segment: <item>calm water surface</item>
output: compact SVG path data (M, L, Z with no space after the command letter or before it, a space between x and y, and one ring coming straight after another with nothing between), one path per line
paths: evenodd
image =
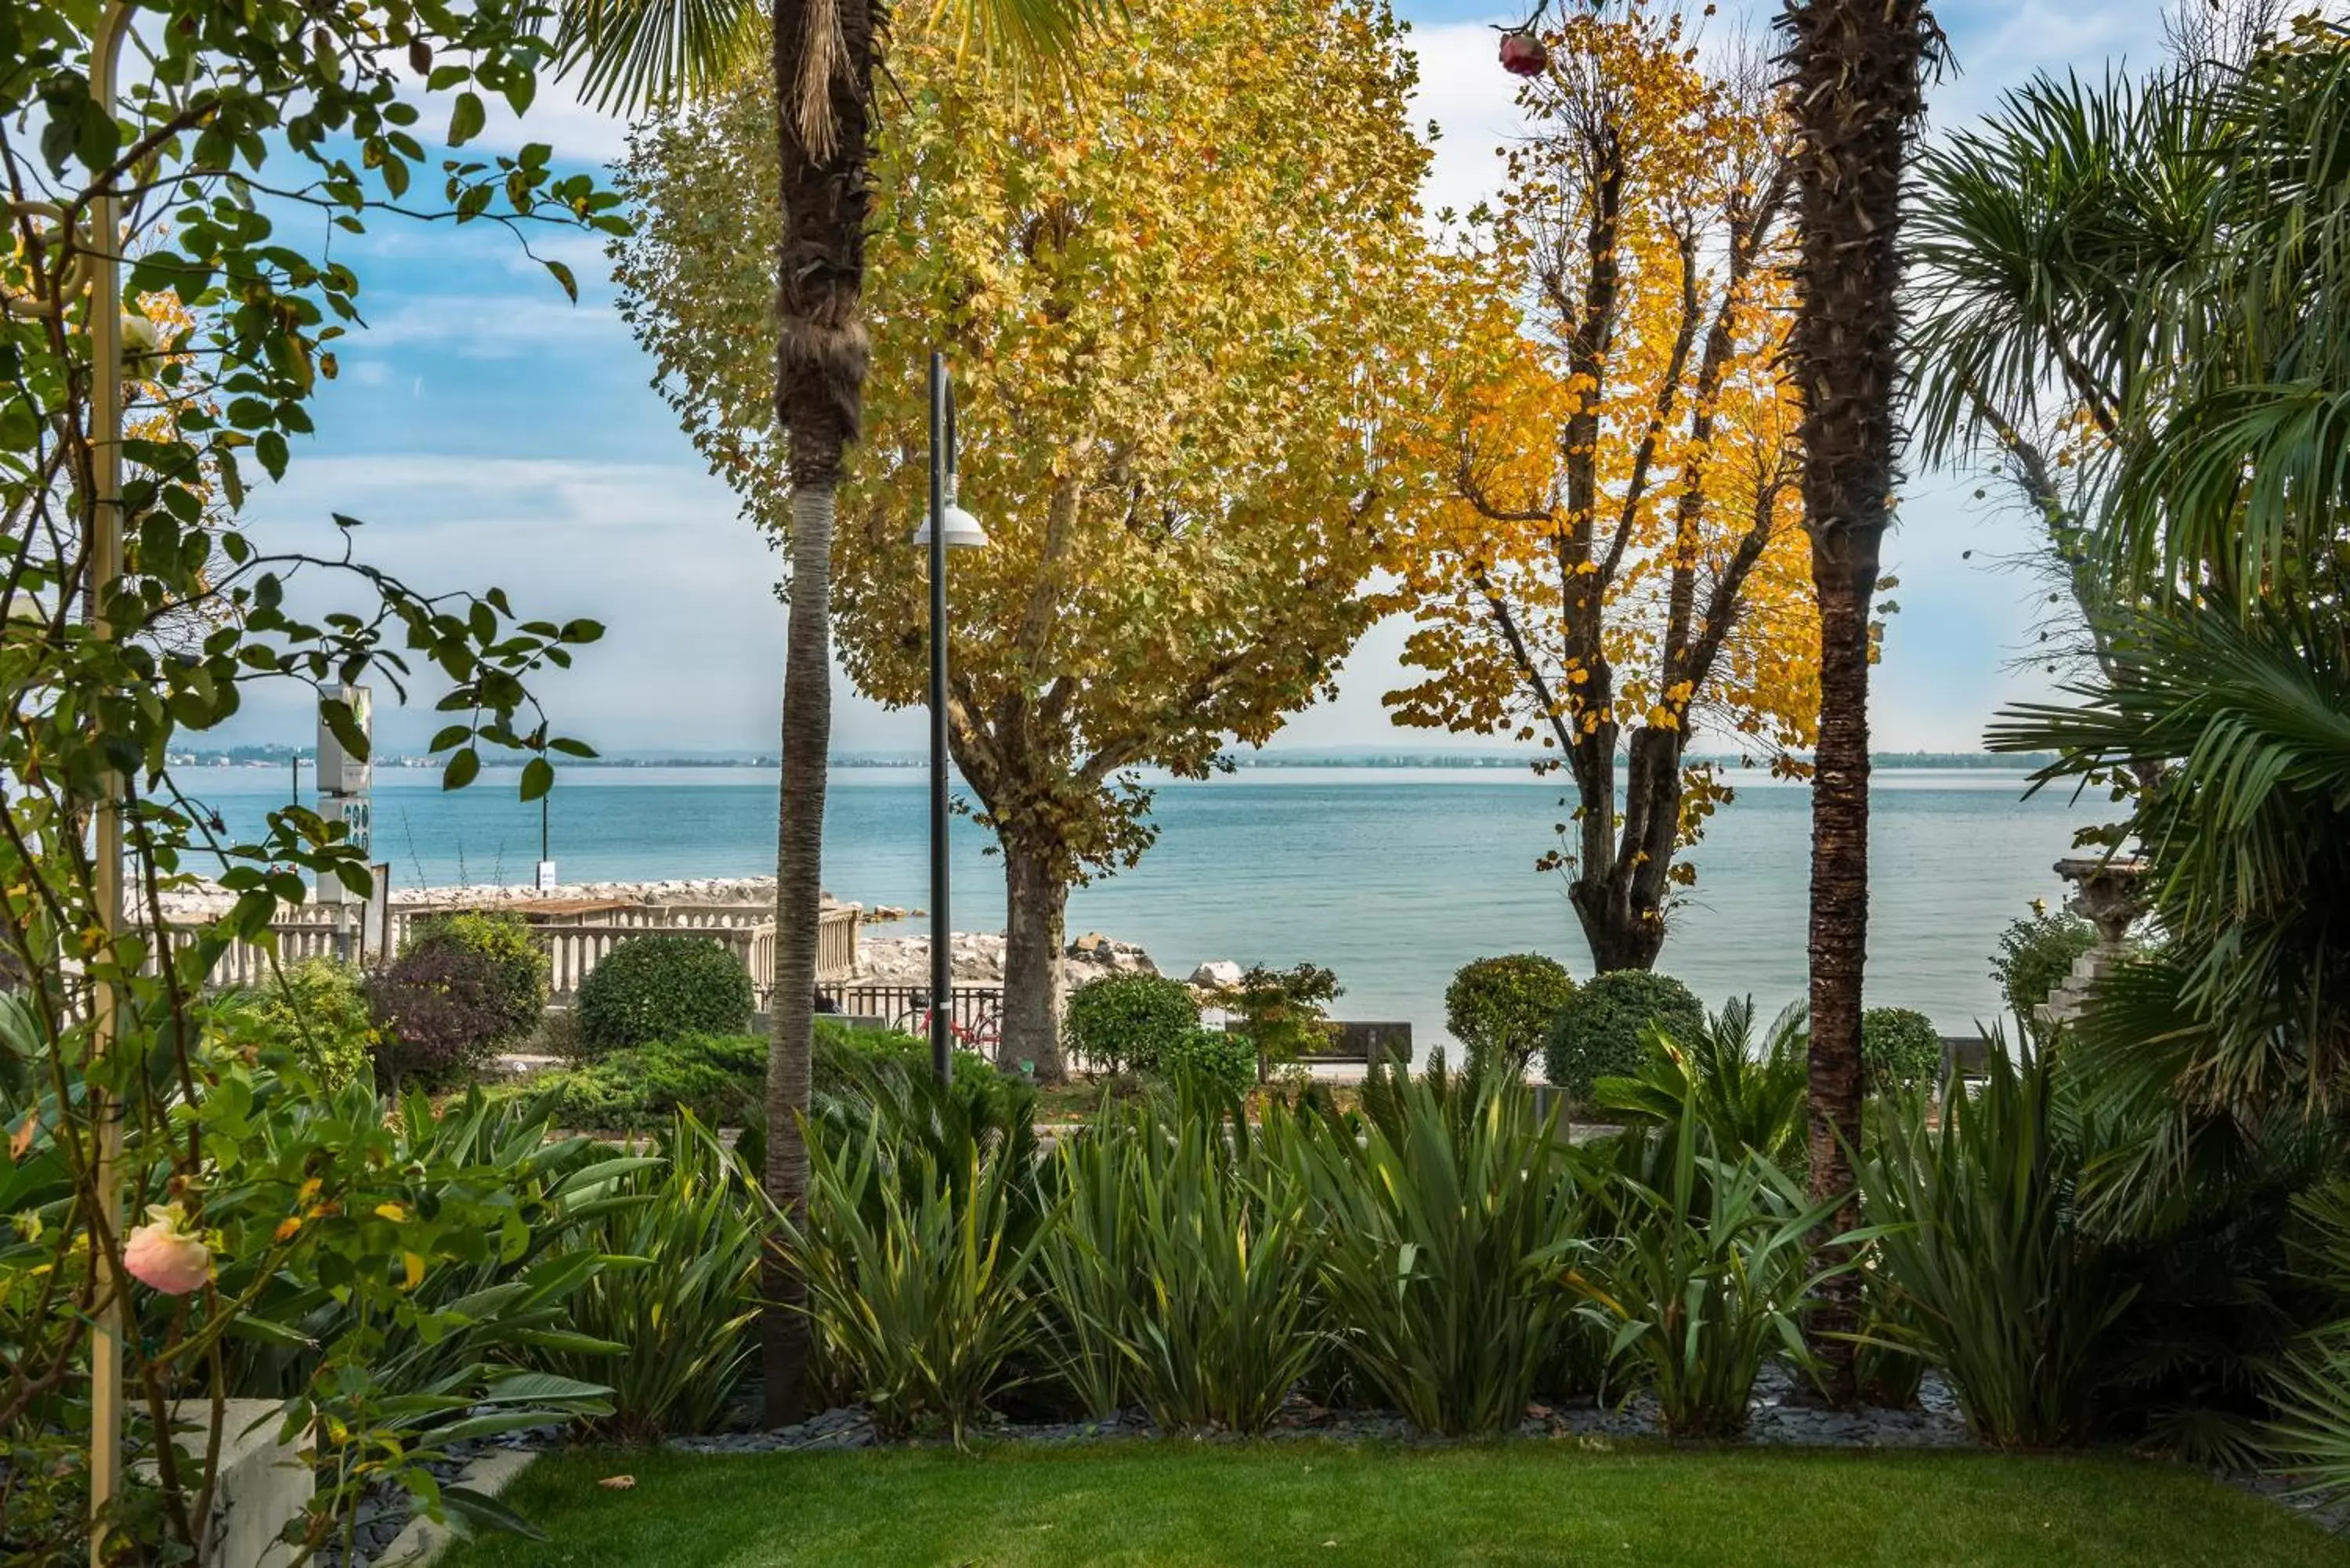
M1515 950L1547 951L1581 976L1590 969L1560 877L1533 870L1561 817L1556 785L1513 772L1290 768L1159 784L1153 816L1161 836L1138 868L1073 892L1069 925L1142 943L1162 969L1183 974L1203 960L1328 964L1345 985L1340 1016L1411 1020L1422 1040L1440 1037L1442 989L1454 969L1474 957ZM1950 1033L1993 1016L2000 1003L1986 962L2000 930L2039 897L2055 902L2064 891L2050 868L2098 805L2053 793L2023 800L2020 774L1886 769L1877 774L1872 837L1869 1002L1921 1008ZM1660 963L1710 1002L1750 992L1766 1015L1804 990L1809 800L1805 786L1755 779L1716 818L1693 857L1700 878L1676 913ZM772 874L777 790L773 774L748 769L581 769L567 771L550 800L551 845L565 882ZM444 795L434 771L384 769L376 775L376 857L391 864L396 886L529 879L539 849L539 808L515 800L511 774L490 770L473 789ZM837 769L827 802L826 885L842 898L919 908L928 905L925 780L920 769ZM952 835L956 929L1002 928L1002 872L983 830L958 820ZM289 793L288 776L270 769L188 769L184 781L244 832Z

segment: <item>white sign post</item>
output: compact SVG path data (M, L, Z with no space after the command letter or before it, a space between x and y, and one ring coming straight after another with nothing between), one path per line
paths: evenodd
M317 732L316 772L319 815L330 822L340 820L346 831L346 842L365 857L371 844L371 763L366 753L355 754L345 747L326 719L323 696ZM350 711L361 741L371 742L371 692L366 686L343 685L334 693ZM348 906L356 900L338 877L321 877L317 896L321 905ZM339 957L350 958L351 921L338 920L337 944ZM368 911L364 908L340 912L358 915L364 925ZM359 933L360 947L366 947L365 933ZM376 895L380 898L383 890L380 883Z

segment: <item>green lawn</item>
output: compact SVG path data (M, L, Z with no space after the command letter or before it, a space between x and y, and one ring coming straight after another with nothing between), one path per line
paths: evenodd
M1072 1450L999 1449L968 1458L935 1451L725 1457L600 1451L542 1459L506 1497L552 1535L545 1544L484 1539L443 1560L444 1568L764 1568L767 1565L1347 1564L1738 1565L1742 1568L2000 1568L2019 1564L2123 1568L2280 1568L2350 1563L2350 1547L2280 1508L2182 1470L2114 1459L1579 1449L1567 1445L1401 1450L1285 1443L1233 1449L1168 1443ZM621 1473L636 1478L632 1490L601 1490L597 1481Z

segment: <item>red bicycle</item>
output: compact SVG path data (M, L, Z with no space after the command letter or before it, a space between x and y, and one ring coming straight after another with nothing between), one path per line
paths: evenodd
M974 1052L992 1061L1002 1038L1000 1012L993 1005L984 1007L968 1027L949 1016L948 1026L950 1035L958 1047ZM930 1038L936 1010L922 1002L896 1019L893 1027L901 1033L925 1039Z

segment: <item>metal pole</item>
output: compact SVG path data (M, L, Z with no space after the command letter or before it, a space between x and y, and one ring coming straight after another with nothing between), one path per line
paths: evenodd
M947 604L947 552L944 534L948 460L945 432L950 406L944 355L934 350L931 358L930 590L931 652L930 691L931 1007L930 1027L932 1066L940 1087L948 1086L951 1077L951 939L948 853Z
M88 557L88 613L99 639L115 635L104 609L122 570L120 497L123 414L120 209L110 181L96 192L90 204L89 236L98 252L89 300L93 487ZM114 1246L93 1249L97 1287L90 1357L90 1562L100 1568L113 1552L99 1524L120 1487L126 1285L113 1266L121 1238L121 1109L115 1098L92 1090L87 1099L97 1134L95 1180L102 1226ZM97 918L108 961L117 959L124 915L122 780L110 766L103 774L95 832ZM128 13L119 1L107 6L92 36L91 91L98 114L113 117L117 62ZM91 1056L109 1055L119 1039L120 998L111 980L99 984L93 1001Z

